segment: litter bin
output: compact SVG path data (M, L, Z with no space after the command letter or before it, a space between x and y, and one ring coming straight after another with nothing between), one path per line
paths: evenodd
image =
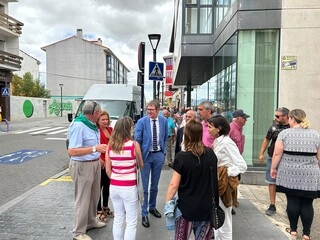
M71 122L72 122L73 118L73 114L71 113L66 114L68 115L68 121Z

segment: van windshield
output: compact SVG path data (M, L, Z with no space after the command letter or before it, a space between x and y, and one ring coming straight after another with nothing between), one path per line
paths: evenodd
M95 100L95 102L99 103L101 106L102 111L107 111L109 114L111 120L116 120L123 116L127 116L132 117L131 114L131 109L132 103L131 101L115 100ZM79 106L78 111L76 114L76 116L83 112L83 107L86 105L84 104L88 101L82 101Z

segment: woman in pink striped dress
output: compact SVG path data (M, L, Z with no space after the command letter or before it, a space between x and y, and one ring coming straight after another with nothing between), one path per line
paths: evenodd
M114 211L113 234L114 240L136 240L136 233L138 214L138 194L136 170L137 163L140 170L143 166L142 156L141 154L140 145L136 142L132 140L133 122L131 118L127 117L122 117L116 123L110 138L109 144L106 151L106 172L110 179L110 197L113 205Z

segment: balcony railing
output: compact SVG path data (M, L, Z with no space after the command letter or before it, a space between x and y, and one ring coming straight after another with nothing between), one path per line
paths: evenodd
M21 62L23 59L22 57L12 54L8 52L2 51L0 49L0 63L2 69L4 67L13 70L20 70L21 68Z
M22 27L24 24L13 18L6 14L2 12L0 12L0 27L3 27L13 32L13 33L20 34L18 35L22 34Z

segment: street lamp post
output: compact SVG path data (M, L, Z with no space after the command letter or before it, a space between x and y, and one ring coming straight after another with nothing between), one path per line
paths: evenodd
M61 96L60 94L61 99L60 97L61 101L61 105L60 110L61 118L63 115L62 113L63 111L62 95L62 89L64 84L60 84L62 83L59 84L60 88L61 92L60 90Z
M148 34L148 36L151 46L153 50L153 61L156 62L156 51L161 38L161 34ZM153 86L153 99L157 99L156 96L156 82L154 79Z

